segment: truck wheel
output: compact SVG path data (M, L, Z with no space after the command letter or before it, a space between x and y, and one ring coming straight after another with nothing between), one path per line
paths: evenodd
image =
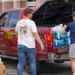
M39 74L41 71L41 61L40 63L37 59L36 63L37 73ZM30 69L28 59L25 64L25 69L30 75Z
M62 60L54 60L55 63L64 63L64 61Z
M28 59L25 64L25 69L30 75L30 71Z

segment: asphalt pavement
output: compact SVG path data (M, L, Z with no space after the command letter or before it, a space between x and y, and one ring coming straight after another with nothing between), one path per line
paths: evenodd
M49 61L42 64L42 70L40 74L37 75L72 75L71 66L70 65L70 61L67 61L61 64L54 63L53 61ZM15 60L5 59L1 60L3 61L6 68L6 75L17 75L17 61ZM24 75L29 75L25 70L25 68L23 74Z

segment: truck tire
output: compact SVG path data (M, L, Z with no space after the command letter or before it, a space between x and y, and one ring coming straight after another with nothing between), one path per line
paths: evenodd
M62 60L54 60L55 63L64 63L64 61Z
M37 60L36 63L37 72L38 74L41 73L41 62ZM25 69L30 75L30 71L28 59L25 64Z

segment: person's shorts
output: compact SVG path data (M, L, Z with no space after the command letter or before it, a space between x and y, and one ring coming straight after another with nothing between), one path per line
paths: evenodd
M69 50L69 57L71 58L75 58L75 44L71 44Z

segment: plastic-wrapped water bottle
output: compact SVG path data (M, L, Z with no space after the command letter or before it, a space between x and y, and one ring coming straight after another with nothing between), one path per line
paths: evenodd
M66 38L66 34L64 35L61 33L60 39L65 39Z
M70 38L70 33L69 31L66 35L67 38Z
M59 40L60 38L60 32L54 32L54 38Z
M58 45L58 40L56 39L54 39L54 47L57 47Z
M66 46L66 39L67 38L63 39L64 43L64 46Z
M54 39L56 39L56 32L54 32Z
M67 38L66 41L66 46L70 46L70 38Z
M60 32L58 32L57 35L57 39L60 39Z
M58 40L58 45L59 47L64 46L64 42L63 39L59 39L61 40Z

